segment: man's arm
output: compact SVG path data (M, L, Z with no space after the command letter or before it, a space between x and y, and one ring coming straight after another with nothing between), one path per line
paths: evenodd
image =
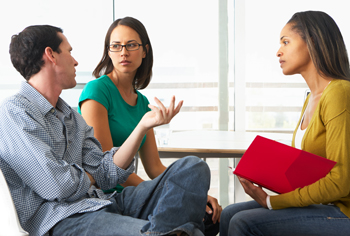
M182 100L175 109L174 105L175 101L175 97L173 97L169 108L165 108L163 104L157 99L155 99L159 107L149 105L152 110L146 113L134 130L120 148L114 148L110 151L106 151L100 162L94 161L99 154L100 156L102 150L101 146L93 134L93 130L90 126L87 132L87 137L84 143L83 154L83 166L86 171L91 174L97 185L102 189L109 189L116 186L118 184L124 183L132 172L134 168L133 161L135 155L141 143L142 139L148 130L156 126L169 123L174 116L178 113L182 105Z
M173 96L170 104L167 109L156 97L155 100L158 106L149 105L151 111L147 112L142 118L131 134L115 154L114 153L113 159L114 163L120 168L125 169L129 166L135 155L141 143L143 138L147 132L149 130L153 128L164 124L168 124L171 120L180 110L184 101L180 101L175 109L175 97Z
M27 185L41 197L50 201L56 200L61 201L74 201L80 198L86 194L90 186L90 181L88 175L86 175L84 169L77 164L70 164L55 153L50 145L55 137L50 136L50 133L42 122L35 119L35 115L39 116L40 112L32 107L28 108L29 104L21 104L17 101L13 102L10 101L1 107L0 114L0 134L1 138L0 147L0 153L1 157L16 173L22 180ZM63 145L55 148L65 151L65 142Z

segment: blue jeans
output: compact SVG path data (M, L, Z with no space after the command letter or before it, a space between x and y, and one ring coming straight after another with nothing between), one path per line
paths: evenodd
M52 235L96 236L123 235L121 236L134 235L166 235L176 231L182 231L194 236L202 236L204 228L203 222L203 218L205 214L207 199L207 194L210 182L210 171L206 163L201 160L198 157L190 156L181 159L175 162L164 171L165 172L153 180L143 182L136 187L127 187L120 193L111 199L112 204L98 211L73 215L59 222L51 231Z
M291 235L295 236L299 235L336 236L350 235L350 219L341 212L339 208L333 205L313 205L301 208L290 208L278 210L270 210L263 208L255 201L250 201L248 202L238 203L230 205L223 210L220 221L220 236L235 235L233 236L264 235L280 235L287 236Z

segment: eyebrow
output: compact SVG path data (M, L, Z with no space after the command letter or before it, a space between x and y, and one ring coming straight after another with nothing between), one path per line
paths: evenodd
M287 36L283 36L279 39L281 40L285 37Z
M126 42L129 43L134 41L137 42L136 40L130 40ZM120 43L120 41L112 41L112 43Z

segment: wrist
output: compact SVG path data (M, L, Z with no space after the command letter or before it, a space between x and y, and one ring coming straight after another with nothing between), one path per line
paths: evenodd
M267 194L266 201L266 207L267 205L266 209L267 207L270 211L271 210L273 209L271 205L270 198L269 194L268 196Z

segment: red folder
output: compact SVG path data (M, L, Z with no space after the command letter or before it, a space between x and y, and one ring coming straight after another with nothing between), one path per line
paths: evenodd
M242 157L233 173L244 178L249 180L254 183L266 188L277 193L284 193L289 192L297 188L301 188L311 184L326 176L334 166L336 162L327 159L305 151L289 146L267 138L258 135L251 144Z

